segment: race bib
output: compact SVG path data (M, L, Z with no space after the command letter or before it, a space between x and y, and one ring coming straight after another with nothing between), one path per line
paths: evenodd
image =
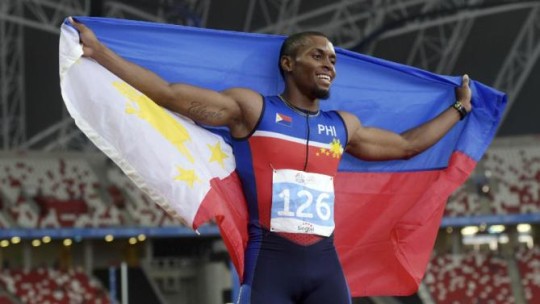
M276 232L283 232L313 234L324 236L330 236L335 228L334 217L334 190L333 177L327 175L287 169L273 170L272 204L271 215L270 230Z

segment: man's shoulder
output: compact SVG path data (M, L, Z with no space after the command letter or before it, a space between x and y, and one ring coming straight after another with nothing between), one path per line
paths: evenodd
M224 94L228 96L237 100L246 100L261 99L262 101L262 96L260 93L248 88L236 87L234 88L230 88L223 91L221 92Z
M248 112L255 111L255 113L260 113L259 109L263 102L263 95L249 88L235 87L222 91L222 94L226 95L230 98L234 99L239 106L243 109L244 113L248 110Z

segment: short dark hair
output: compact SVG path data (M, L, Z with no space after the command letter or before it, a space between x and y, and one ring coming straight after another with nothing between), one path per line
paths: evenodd
M284 73L283 69L281 65L281 58L284 56L296 57L299 47L306 45L307 41L307 38L314 36L319 36L328 39L326 35L320 32L316 31L304 31L306 32L301 32L288 36L281 46L278 62L279 69L282 76L284 78Z

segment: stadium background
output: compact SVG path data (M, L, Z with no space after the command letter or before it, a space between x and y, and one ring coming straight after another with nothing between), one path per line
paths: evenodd
M538 98L540 87L540 1L456 0L350 0L346 1L300 0L198 0L115 0L0 0L0 267L0 303L104 303L119 301L134 303L224 303L229 301L236 288L225 249L214 226L209 225L196 234L174 221L136 189L126 177L81 134L67 114L60 96L58 74L58 27L67 15L107 16L240 31L286 34L308 29L325 32L338 46L443 74L464 74L509 94L509 104L495 141L469 180L450 198L435 246L433 257L419 292L411 297L380 297L354 299L358 303L540 303L540 254L537 224L540 220L540 106Z

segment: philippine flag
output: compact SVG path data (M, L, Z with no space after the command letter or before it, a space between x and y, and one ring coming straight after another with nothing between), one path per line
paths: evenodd
M292 119L291 117L280 113L276 113L276 115L275 122L279 124L287 126L291 126L292 124Z
M78 33L66 23L62 26L60 46L60 70L62 94L67 108L82 131L109 156L158 204L187 225L195 229L211 219L218 224L237 270L242 278L244 251L247 240L247 209L235 169L234 158L225 132L221 129L206 129L185 118L160 108L145 96L93 61L82 57ZM472 80L474 110L439 142L427 151L407 161L363 162L345 154L335 181L335 243L353 296L402 295L415 293L424 274L448 197L468 177L494 137L506 100L506 95ZM181 82L218 90L234 87L248 87L264 95L277 95L283 90L283 83L277 66L279 49L284 37L268 35L240 33L122 20L80 17L80 21L92 29L100 40L120 55L156 73L169 82ZM337 109L357 114L365 126L375 126L399 132L409 129L438 115L455 101L454 90L460 83L461 77L442 76L406 66L357 54L337 48L337 76L333 85L331 98L321 103L322 110ZM292 124L291 118L277 113L276 124Z

